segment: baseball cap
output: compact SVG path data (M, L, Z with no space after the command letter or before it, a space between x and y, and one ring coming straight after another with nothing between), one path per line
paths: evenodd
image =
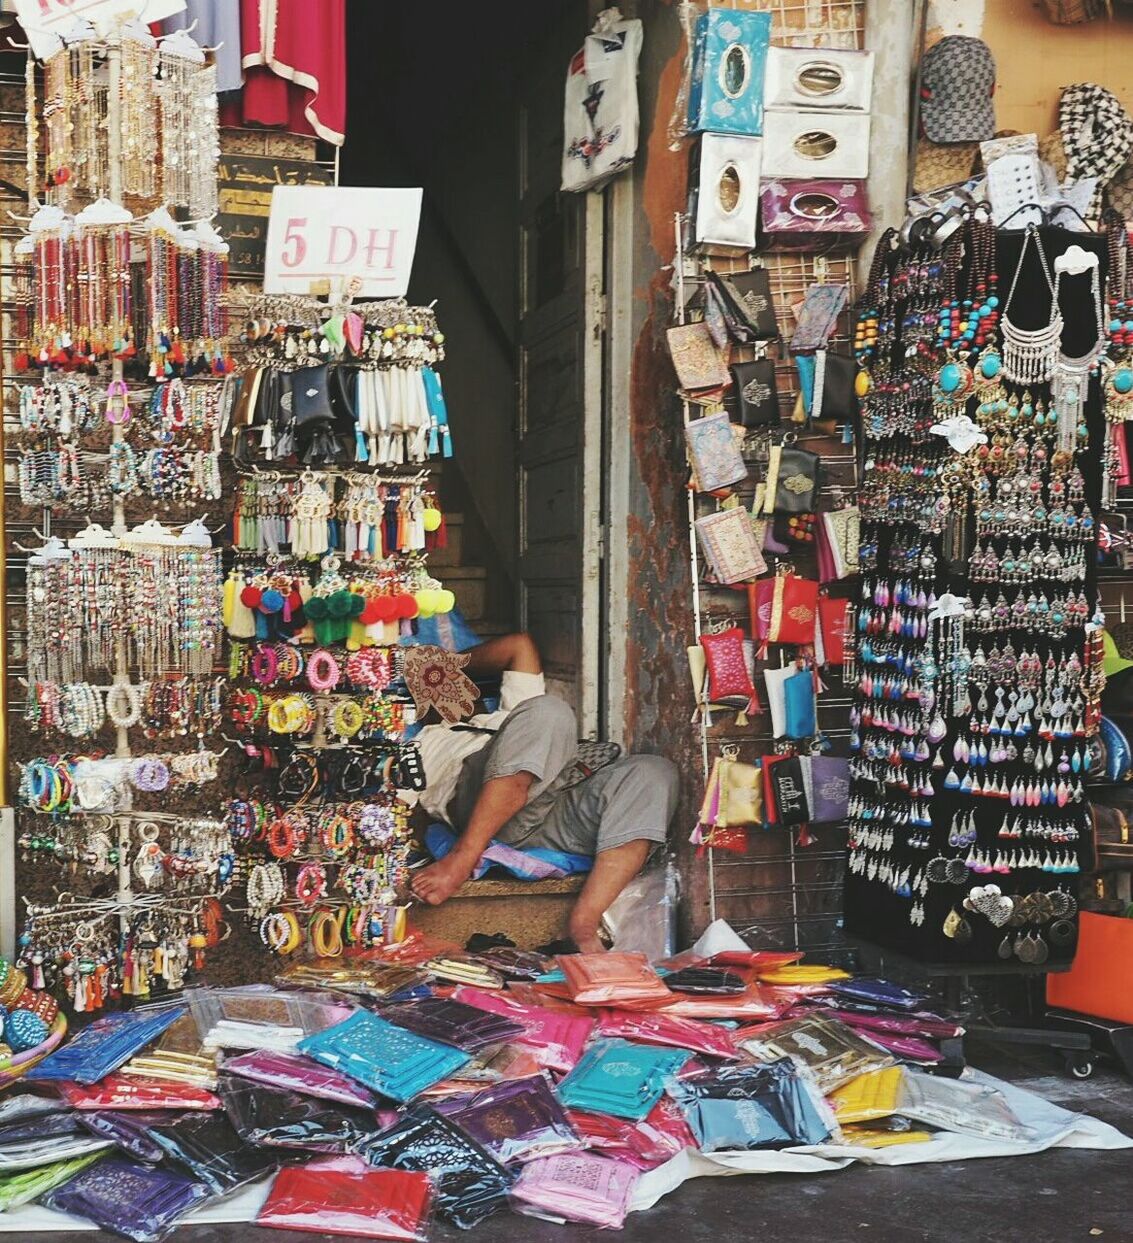
M995 132L995 115L993 97L995 82L995 63L989 48L982 40L967 36L951 35L943 38L923 55L921 65L921 121L925 137L935 143L952 143L982 141L992 138Z

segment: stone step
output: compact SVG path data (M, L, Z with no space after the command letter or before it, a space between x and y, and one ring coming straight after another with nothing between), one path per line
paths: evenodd
M468 622L474 623L484 616L486 603L487 579L487 569L482 566L457 565L448 567L436 566L436 576L446 587L455 593L457 606Z
M488 879L466 882L449 901L438 907L415 902L408 913L409 927L463 945L476 932L490 934L502 932L522 948L531 948L565 936L568 916L576 895L585 883L585 876L571 876L566 878L535 881Z

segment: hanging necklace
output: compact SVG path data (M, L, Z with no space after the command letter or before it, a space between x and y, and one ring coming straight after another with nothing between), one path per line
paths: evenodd
M1058 303L1056 287L1050 276L1040 238L1035 226L1028 226L1002 316L1003 349L1002 369L1005 380L1029 387L1049 381L1054 371L1063 328L1063 321ZM1052 298L1050 320L1045 327L1031 331L1021 330L1010 318L1011 305L1032 237L1038 252L1041 269Z
M1080 439L1085 440L1084 408L1090 373L1106 349L1105 323L1103 317L1098 256L1074 245L1055 261L1055 277L1053 291L1056 307L1059 301L1063 272L1075 275L1090 271L1091 292L1095 321L1095 339L1087 351L1078 357L1069 357L1059 350L1052 380L1052 404L1057 414L1056 450L1062 453L1073 453Z

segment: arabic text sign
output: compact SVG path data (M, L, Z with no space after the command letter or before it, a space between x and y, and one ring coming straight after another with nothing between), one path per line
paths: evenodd
M349 281L362 296L397 297L406 294L416 245L422 198L420 188L350 188L277 185L273 190L268 228L264 288L266 293L306 293L313 284L329 281Z
M16 0L17 15L36 56L42 59L57 50L57 38L78 20L90 22L98 29L115 20L132 20L144 13L145 22L157 21L186 9L185 0Z

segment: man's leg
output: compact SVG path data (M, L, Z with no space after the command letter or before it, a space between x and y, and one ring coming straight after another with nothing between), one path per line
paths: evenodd
M603 915L626 886L642 869L656 843L645 839L635 839L600 852L569 916L568 929L571 938L582 953L600 952L605 948L597 935Z
M481 644L469 650L470 660L465 670L470 677L495 675L510 671L538 674L542 672L541 657L534 641L528 633L516 633L497 637Z
M463 774L453 804L472 803L470 812L459 812L454 822L463 829L449 854L417 873L410 884L416 896L434 906L444 902L470 877L484 850L502 827L564 769L576 752L578 727L572 710L566 703L549 696L541 696L519 703L485 749L465 762L469 783ZM466 788L474 779L480 785L473 803Z
M598 952L602 947L597 934L606 909L643 867L653 849L666 840L668 826L676 809L679 779L675 765L661 756L642 755L623 758L599 770L593 777L567 791L556 802L547 820L525 846L542 846L573 853L594 855L596 861L569 917L569 934L583 952Z

